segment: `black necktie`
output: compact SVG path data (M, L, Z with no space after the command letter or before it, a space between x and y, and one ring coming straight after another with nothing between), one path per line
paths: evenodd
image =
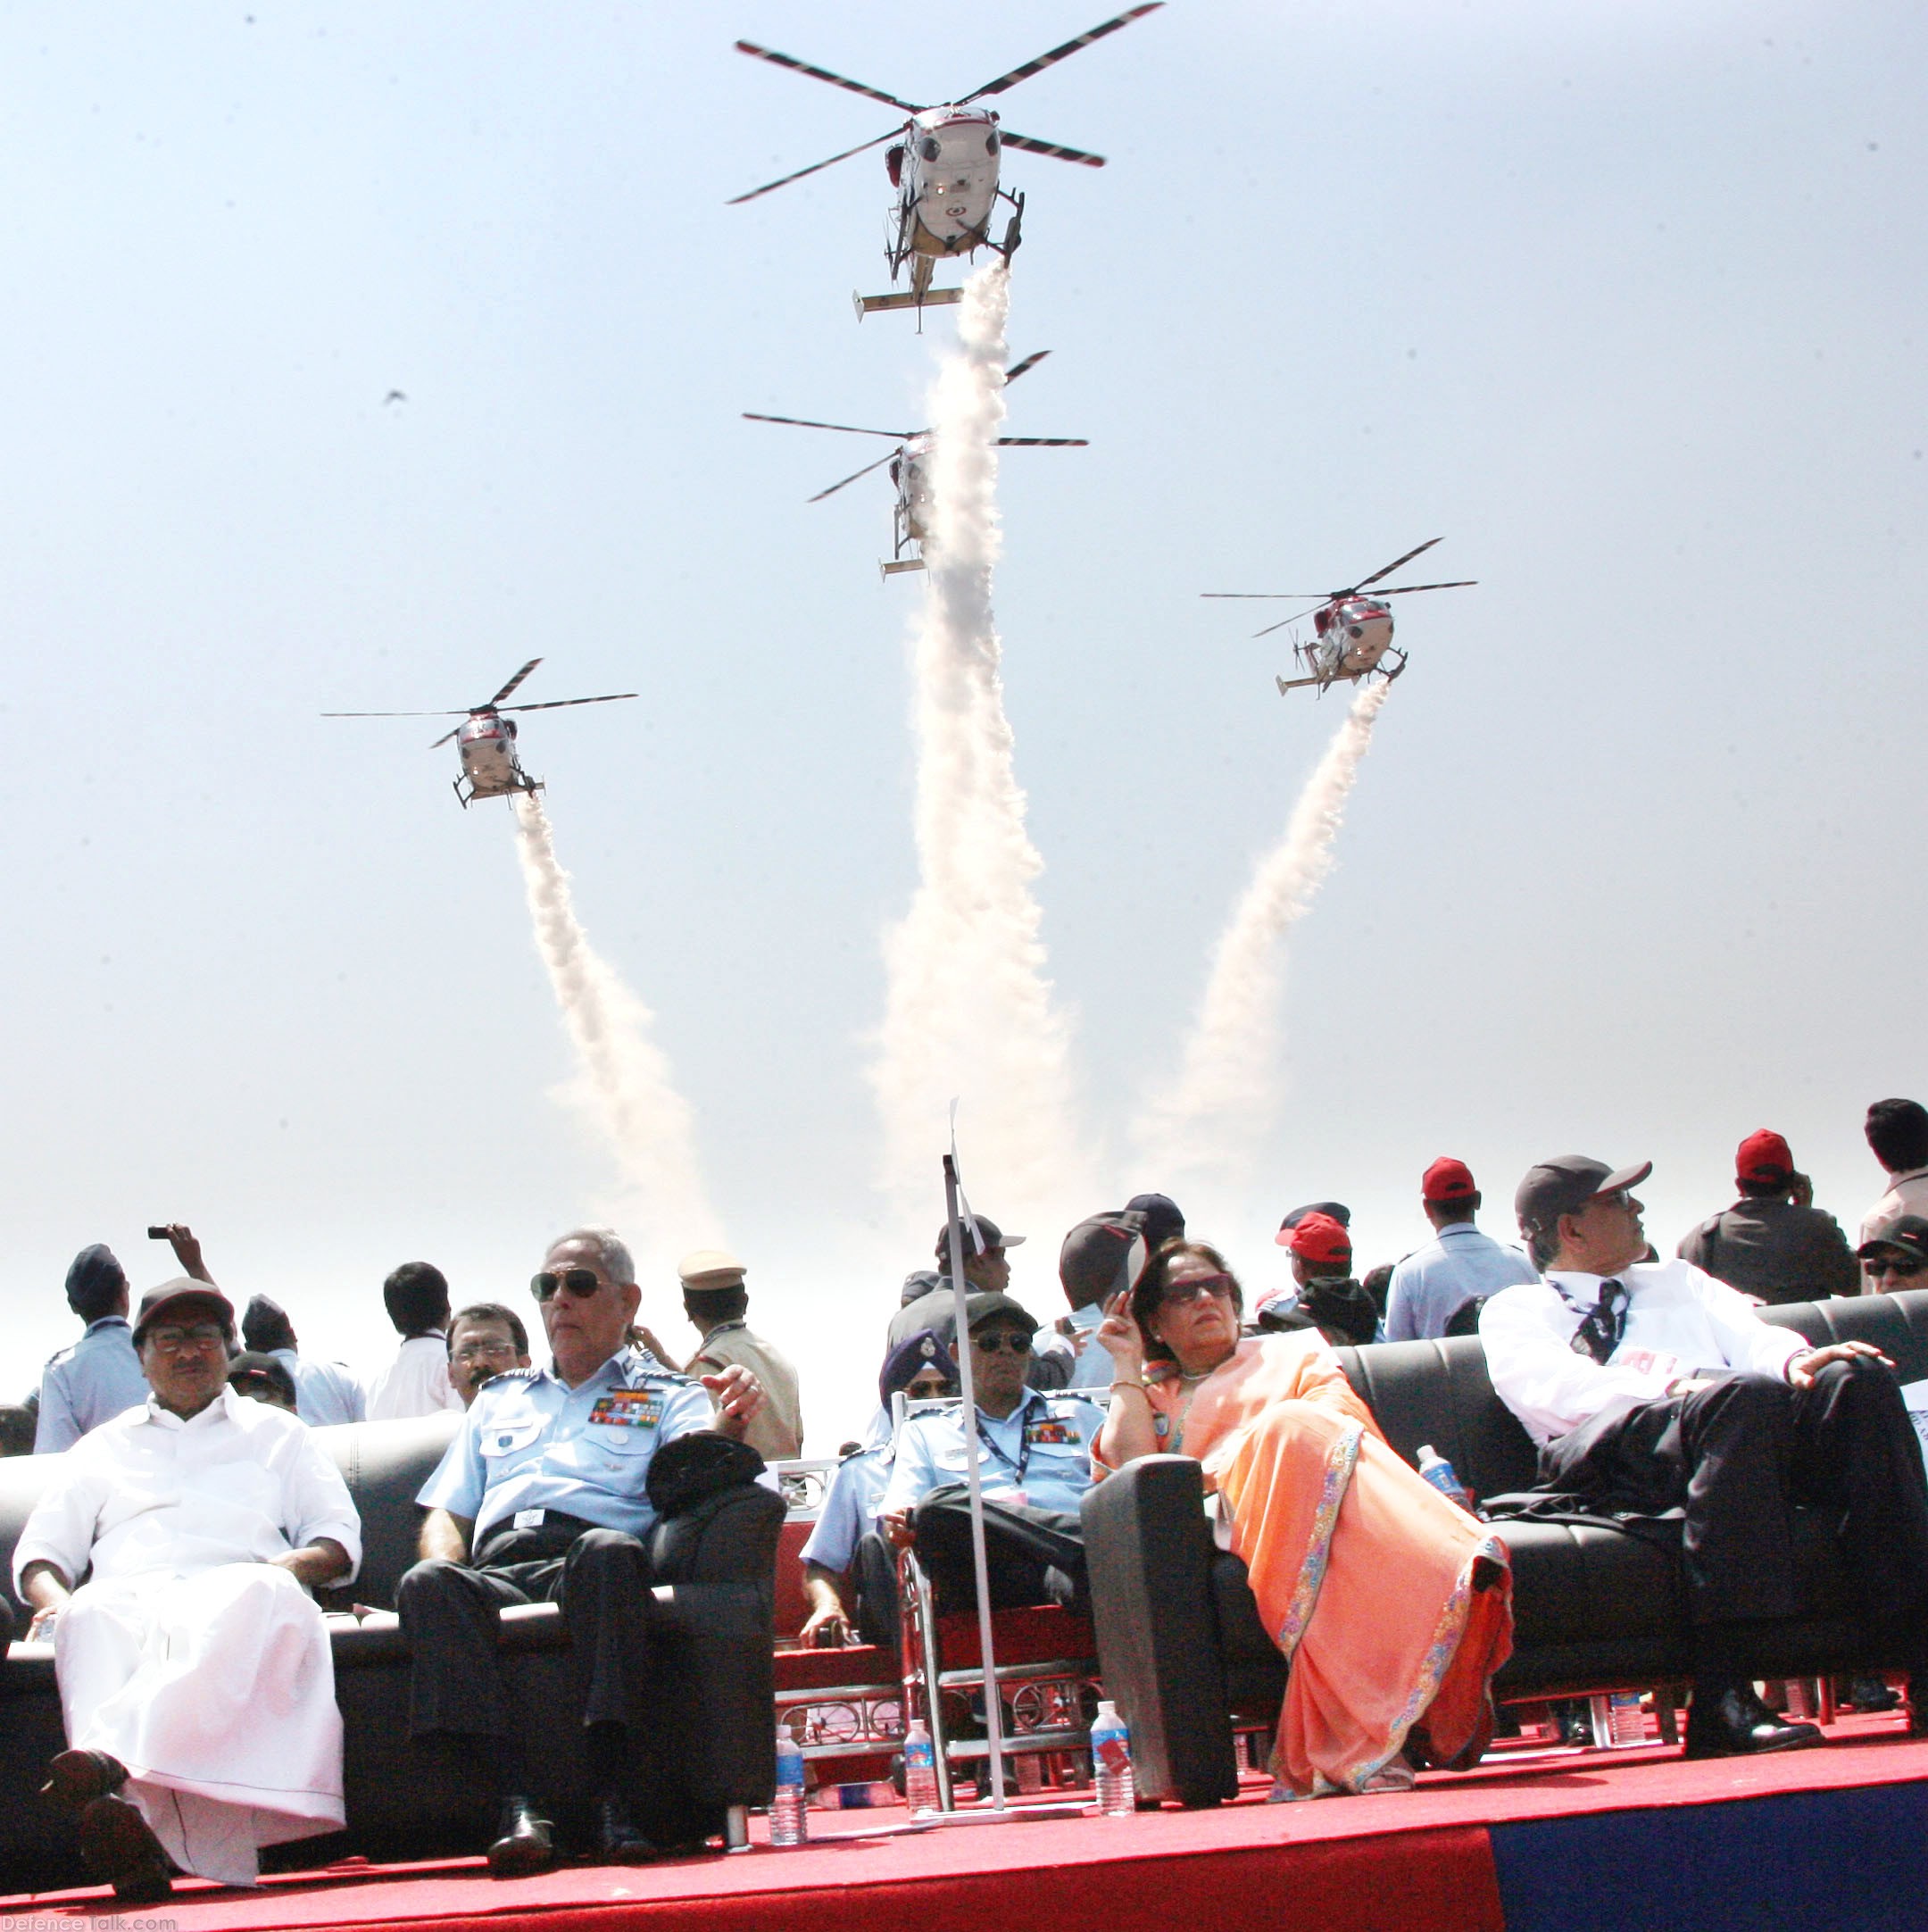
M1601 1283L1597 1305L1584 1315L1570 1343L1575 1352L1587 1354L1598 1364L1604 1365L1610 1360L1625 1332L1628 1293L1621 1280L1610 1279Z

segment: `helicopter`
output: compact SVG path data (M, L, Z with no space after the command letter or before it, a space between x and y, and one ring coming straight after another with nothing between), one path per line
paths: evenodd
M885 163L897 198L885 249L893 284L909 262L910 289L875 296L854 296L860 321L866 313L915 307L958 302L962 290L931 287L937 263L945 258L973 256L979 246L990 246L1008 261L1019 245L1024 200L1000 187L1000 151L1009 146L1093 167L1105 164L1101 156L1005 130L995 110L972 104L1006 90L1159 7L1164 0L1147 0L951 103L922 108L853 79L748 41L736 41L736 50L902 110L910 118L882 135L732 199L729 206L746 203L889 140ZM991 221L1001 199L1012 209L1001 242L990 239Z
M1309 614L1313 620L1315 637L1309 643L1294 642L1293 650L1309 676L1275 679L1281 695L1301 687L1317 686L1321 695L1335 681L1355 682L1377 670L1390 682L1406 668L1406 653L1392 647L1393 622L1392 611L1382 600L1388 595L1451 587L1472 587L1478 580L1458 580L1415 586L1389 587L1372 597L1361 594L1443 539L1435 537L1350 587L1326 593L1285 594L1203 593L1213 598L1317 600L1316 607L1267 627L1254 636L1263 637ZM1389 670L1384 662L1389 655L1396 661Z
M635 698L638 693L611 694L592 697L509 705L503 704L543 661L540 657L527 662L486 704L461 711L323 713L328 718L461 717L466 720L435 741L429 749L438 749L453 739L457 744L463 771L453 786L464 809L475 800L535 793L545 787L544 781L529 778L517 757L518 724L510 713Z
M927 462L936 440L929 429L900 431L872 429L745 412L745 420L893 438L900 446L807 500L817 503L888 462L898 496L893 511L893 558L879 566L885 576L925 569L920 549L928 534L933 495ZM997 437L998 446L1089 447L1084 437ZM1041 349L1012 366L1004 379L1007 387L1051 353Z

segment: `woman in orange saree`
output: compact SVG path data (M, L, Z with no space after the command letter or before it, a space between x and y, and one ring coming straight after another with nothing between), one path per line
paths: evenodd
M1197 1458L1230 1523L1231 1548L1245 1561L1263 1621L1290 1665L1273 1761L1276 1798L1301 1798L1410 1787L1413 1755L1458 1769L1475 1761L1492 1737L1491 1678L1511 1652L1510 1570L1500 1539L1428 1484L1392 1449L1317 1331L1240 1337L1240 1286L1213 1248L1177 1240L1162 1246L1128 1300L1118 1298L1098 1334L1115 1362L1109 1413L1093 1453L1100 1474L1148 1453L1173 1451Z

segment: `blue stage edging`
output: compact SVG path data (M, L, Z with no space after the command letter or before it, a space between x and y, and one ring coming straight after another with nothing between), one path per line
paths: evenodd
M1508 1932L1784 1932L1814 1926L1832 1932L1918 1932L1928 1924L1928 1783L1918 1782L1783 1795L1718 1803L1576 1815L1489 1828Z

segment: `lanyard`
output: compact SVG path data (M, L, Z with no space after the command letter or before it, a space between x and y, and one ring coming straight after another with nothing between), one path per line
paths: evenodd
M1015 1462L993 1439L985 1428L982 1414L976 1415L975 1421L979 1441L996 1461L1013 1473L1018 1485L1021 1487L1025 1479L1033 1447L1024 1419L1025 1411L1029 1406L1027 1402L1016 1412L1020 1423L1018 1458Z

